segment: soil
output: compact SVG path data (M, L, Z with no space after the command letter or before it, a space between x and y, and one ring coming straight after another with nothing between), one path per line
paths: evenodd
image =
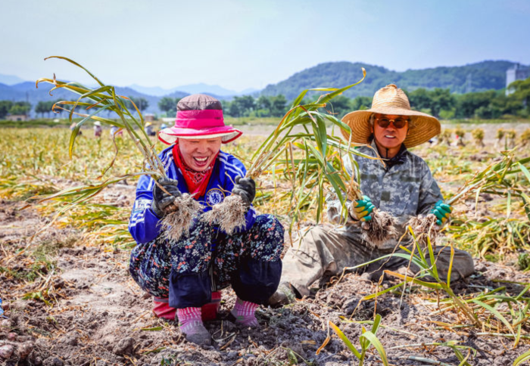
M460 365L459 361L452 349L446 346L433 346L429 343L454 341L477 350L477 354L467 361L472 365L511 365L516 358L528 349L528 340L524 340L513 350L513 339L479 334L485 331L473 328L451 328L443 324L465 323L455 312L432 315L437 310L436 293L416 289L382 295L377 300L360 301L362 297L398 283L387 279L381 286L369 280L369 275L346 274L341 280L334 278L326 287L314 291L313 295L288 306L277 309L262 307L257 311L260 329L240 329L229 320L228 313L236 300L232 290L223 290L220 319L206 324L214 339L214 345L202 348L186 341L175 323L156 318L151 312L152 299L139 288L128 273L129 251L104 247L83 246L79 232L74 229L51 227L43 231L38 231L50 220L31 208L22 210L23 202L0 200L0 293L6 318L0 320L0 365L41 365L45 366L78 365L275 365L357 365L358 361L329 327L330 321L338 325L358 349L363 325L369 330L372 325L358 323L373 320L376 313L382 316L382 326L377 333L392 365ZM475 259L476 273L467 279L453 285L456 294L470 294L505 286L510 295L519 294L523 286L504 281L529 282L529 273L521 273L512 267ZM105 199L130 208L135 190L124 186L116 186L105 193ZM366 365L383 365L373 346L367 351ZM38 260L26 253L46 249L46 260ZM527 322L522 332L528 334L530 327ZM35 273L35 278L28 278L28 273Z
M355 358L328 326L329 320L339 325L349 339L357 346L362 324L341 321L340 317L357 321L373 320L375 312L381 315L383 327L376 334L386 349L391 365L421 365L420 357L457 366L459 362L450 347L434 347L422 344L437 342L458 341L459 345L472 347L478 351L471 365L508 365L523 352L524 345L513 350L511 340L479 335L474 331L444 329L434 322L454 323L459 321L453 312L432 316L437 304L426 302L427 293L414 291L401 298L400 294L380 296L377 300L359 302L362 296L377 292L378 285L370 281L367 275L349 274L310 297L280 309L261 308L257 311L261 329L239 329L227 319L208 322L207 327L216 341L213 346L202 348L186 342L176 324L155 318L151 313L152 299L140 290L128 274L127 267L129 251L75 246L76 232L70 229L49 229L30 243L28 238L47 220L31 210L17 211L22 203L3 201L0 210L2 266L23 273L31 264L23 254L13 255L40 243L54 241L58 249L54 268L39 280L26 282L4 272L0 275L1 287L0 292L7 318L0 321L0 354L13 353L1 362L6 365L229 365L295 364L332 365L356 364ZM457 294L472 293L505 285L515 295L522 286L492 280L527 281L529 276L510 267L476 260L476 274L455 286ZM236 298L231 290L224 290L220 317L225 319ZM47 287L47 304L38 298L21 300L22 295ZM382 364L373 348L368 353L366 365ZM332 339L316 354L329 335ZM383 287L391 286L392 282L384 282Z

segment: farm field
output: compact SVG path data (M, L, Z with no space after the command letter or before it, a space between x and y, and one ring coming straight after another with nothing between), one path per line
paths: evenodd
M7 319L0 319L0 352L12 352L4 361L8 365L319 365L360 364L357 359L329 324L336 324L356 349L361 348L363 329L369 330L382 319L376 334L391 365L510 365L530 348L530 221L520 193L529 194L530 181L523 171L508 178L512 188L509 195L500 196L485 192L456 205L451 226L446 231L444 241L471 253L475 259L475 274L466 280L452 285L454 295L416 283L399 286L403 281L397 276L373 283L366 274L349 273L340 278L334 278L321 290L295 304L278 309L261 307L258 311L261 330L239 329L223 318L207 325L215 340L214 346L203 349L185 341L175 324L157 319L151 313L151 298L144 294L128 274L128 257L134 243L127 231L127 221L134 198L136 180L128 179L119 180L87 203L73 205L67 200L38 202L37 197L80 185L97 184L101 175L120 176L140 169L143 160L129 139L117 139L118 157L107 173L115 148L107 132L102 139L93 138L91 129L84 129L70 160L68 156L69 130L57 128L5 128L0 130L0 296ZM520 139L530 124L465 125L464 146L457 146L453 133L448 141L416 148L412 151L426 160L446 197L455 194L459 187L489 165L500 160L502 149L516 145L515 156L520 159L530 156L530 146ZM259 211L277 215L287 228L290 224L289 183L280 173L260 177L256 206ZM270 125L243 126L246 135L224 148L248 165L254 150L275 127ZM364 365L383 365L381 354L373 346L366 351ZM224 290L222 310L226 317L236 299L232 290ZM506 135L499 140L496 132L499 128L516 131L513 141ZM470 131L479 128L484 130L483 145L474 140ZM297 225L286 235L286 246L296 243ZM306 219L300 227L315 225L313 220ZM448 124L443 127L454 130L459 126Z

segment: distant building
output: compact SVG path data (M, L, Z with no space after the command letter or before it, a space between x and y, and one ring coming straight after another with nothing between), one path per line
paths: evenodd
M11 121L27 121L29 120L29 116L27 115L7 115L6 118L6 120Z
M522 66L518 63L511 68L506 71L506 95L510 94L514 91L511 91L508 87L511 83L517 80L522 80L526 79L530 77L530 67Z
M147 122L153 122L155 119L155 115L150 113L146 113L145 115L144 113L144 120Z

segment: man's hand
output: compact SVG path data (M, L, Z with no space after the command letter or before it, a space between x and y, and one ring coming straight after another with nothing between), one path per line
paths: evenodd
M161 218L170 212L168 208L174 201L174 200L182 195L178 188L178 181L173 179L166 178L162 178L157 181L158 184L155 183L153 190L153 195L152 210L157 216ZM164 192L159 186L159 185L163 187L168 193Z
M351 217L355 220L359 221L369 221L373 218L370 215L374 209L374 205L372 204L371 199L367 196L362 196L364 197L360 200L353 201L350 207L349 213Z
M439 201L438 201L430 212L430 213L435 215L437 219L436 225L440 226L444 225L447 221L452 211L452 207L441 200Z
M255 197L256 193L255 183L252 178L243 178L238 175L235 179L235 184L231 194L236 194L242 197L242 199L247 208L249 208Z

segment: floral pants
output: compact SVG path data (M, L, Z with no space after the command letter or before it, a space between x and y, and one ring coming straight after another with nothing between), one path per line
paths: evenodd
M159 238L151 242L139 244L132 250L130 262L130 273L139 286L153 296L160 298L169 298L170 307L181 308L192 306L196 308L209 302L212 291L232 285L237 295L243 300L264 304L277 288L281 274L281 256L284 240L284 230L280 222L271 215L259 215L249 231L228 235L219 231L215 226L199 221L190 231L189 235L173 242Z

